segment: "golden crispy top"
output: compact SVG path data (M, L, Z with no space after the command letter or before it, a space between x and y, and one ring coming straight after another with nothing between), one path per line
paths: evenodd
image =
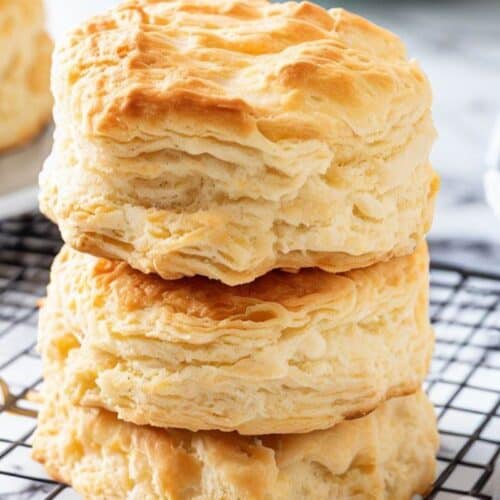
M271 321L273 317L271 311L251 307L262 305L278 305L289 311L309 311L312 307L316 310L327 304L333 304L334 309L341 307L345 313L356 308L362 309L384 300L383 295L389 296L395 289L408 288L414 283L420 283L427 275L428 256L426 244L420 244L414 255L392 259L391 261L340 274L331 274L315 268L302 270L298 273L289 273L281 271L272 271L248 284L231 287L220 282L198 276L176 280L163 280L154 274L146 275L133 269L124 262L113 261L80 253L66 245L56 259L52 272L52 281L64 279L64 294L75 299L85 297L92 308L103 308L121 317L133 312L146 309L183 314L195 318L209 318L215 321L234 319L243 319L256 322ZM71 276L71 281L66 280L66 276Z
M309 2L273 4L263 0L129 0L107 14L94 18L71 33L56 51L53 85L60 114L70 121L77 134L86 138L117 141L150 140L164 136L168 131L241 142L274 142L285 139L323 139L333 144L345 137L360 137L369 142L381 139L390 129L416 120L428 110L431 97L428 82L416 64L406 58L404 47L397 37L360 17L340 9L326 10Z

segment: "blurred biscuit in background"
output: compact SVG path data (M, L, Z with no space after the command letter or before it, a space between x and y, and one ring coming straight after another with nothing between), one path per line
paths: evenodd
M0 6L0 151L22 145L38 134L50 119L52 111L52 100L49 81L53 43L45 30L45 20L42 0L1 0Z

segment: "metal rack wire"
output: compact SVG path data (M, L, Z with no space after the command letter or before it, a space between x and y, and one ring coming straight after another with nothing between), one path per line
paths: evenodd
M500 473L495 468L500 452L500 277L433 263L431 277L431 315L437 335L436 349L430 374L426 386L437 412L441 437L441 448L438 455L439 475L434 489L427 498L443 500L462 498L495 499L500 495ZM41 380L39 355L35 352L38 299L44 295L50 263L61 245L58 230L38 213L0 222L0 393L3 397L0 401L0 500L63 499L78 498L70 489L50 479L41 467L30 459L31 437L35 427L36 407L33 396Z

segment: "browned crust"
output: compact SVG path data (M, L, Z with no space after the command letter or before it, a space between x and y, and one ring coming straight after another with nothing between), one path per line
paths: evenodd
M244 313L252 303L278 303L291 310L297 310L312 304L329 303L337 299L342 300L346 295L359 296L365 287L382 287L384 282L391 286L402 286L405 281L409 286L420 282L422 278L419 273L425 272L428 266L428 246L423 242L418 247L414 254L339 274L328 273L316 268L303 269L300 273L290 273L274 270L249 283L232 287L219 282L200 276L175 280L165 280L154 274L146 275L117 260L89 257L75 251L67 246L63 248L53 267L53 277L67 269L83 280L84 287L93 284L92 294L102 302L106 303L112 301L114 296L118 301L118 307L124 311L136 311L149 307L159 307L163 304L175 307L180 312L189 312L189 316L217 320ZM86 293L84 288L78 293Z
M85 105L82 125L93 134L121 140L145 124L150 129L179 121L208 124L213 129L243 136L259 129L269 137L318 137L327 132L311 116L296 123L280 119L279 114L295 113L309 115L308 95L322 96L334 109L345 108L357 120L363 120L366 104L376 102L375 95L380 95L382 100L401 91L402 82L414 88L416 100L430 98L428 85L418 67L406 60L404 47L396 36L360 17L340 9L327 10L310 3L271 4L265 1L193 2L156 2L129 0L109 13L91 20L71 33L56 53L57 74L63 72L70 87L81 79L98 88L91 105ZM224 80L232 81L233 77L250 64L248 56L276 57L272 65L263 60L261 66L262 80L270 88L278 86L284 98L271 104L257 99L252 103L246 88L236 84L224 85ZM111 73L89 72L89 65L110 67ZM261 89L269 98L272 91ZM184 42L190 36L192 47ZM158 71L166 77L158 80ZM366 86L371 89L367 100ZM191 36L195 25L197 34ZM360 63L365 71L358 71ZM264 21L272 23L270 28Z

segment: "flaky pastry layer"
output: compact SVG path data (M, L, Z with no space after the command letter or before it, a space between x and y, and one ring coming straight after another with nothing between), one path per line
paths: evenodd
M41 410L33 447L33 457L42 463L53 478L69 484L87 500L137 499L214 500L226 499L253 500L344 500L348 499L399 500L411 499L414 493L424 494L431 486L435 473L435 456L438 440L433 408L423 393L395 399L385 403L368 416L341 424L332 429L299 435L240 436L236 433L196 432L158 429L121 422L114 414L101 410L74 406L61 389L60 378L55 375L47 381L46 399Z
M336 276L316 269L293 274L274 271L250 284L232 287L200 277L169 281L135 271L126 264L93 257L65 247L54 263L46 303L41 313L40 348L47 361L46 370L68 356L66 383L68 392L75 403L103 407L134 423L193 430L214 429L252 434L303 432L330 427L347 418L357 417L370 411L387 398L413 392L420 386L427 372L433 346L433 334L429 323L427 303L428 281L428 258L426 246L422 244L415 254Z

